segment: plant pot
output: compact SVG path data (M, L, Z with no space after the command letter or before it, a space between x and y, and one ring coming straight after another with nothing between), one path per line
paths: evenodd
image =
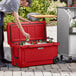
M71 34L76 34L76 27L70 27L69 32Z
M76 33L76 27L73 27L72 30L73 33Z

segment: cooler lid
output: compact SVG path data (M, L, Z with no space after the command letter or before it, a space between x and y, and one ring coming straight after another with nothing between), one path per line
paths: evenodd
M36 21L34 22L24 22L20 23L22 24L22 26L26 32L30 34L30 40L41 40L39 39L43 40L46 40L46 22L44 21L39 21L41 22ZM26 41L26 38L19 29L16 24L17 23L8 23L7 28L7 34L8 44L9 44L20 41Z

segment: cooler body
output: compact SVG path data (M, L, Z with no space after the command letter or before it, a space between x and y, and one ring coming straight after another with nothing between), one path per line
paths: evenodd
M60 44L56 43L49 43L45 44L39 44L27 45L22 47L15 45L11 46L12 61L12 65L22 67L20 68L24 67L38 65L48 64L52 64L53 63L53 59L58 56L58 45Z
M33 41L32 42L35 44L27 45L17 45L17 43L26 42L26 39L22 34L16 25L17 24L12 23L8 24L7 28L7 32L8 42L10 45L11 49L11 53L12 65L17 66L22 68L23 67L38 65L47 64L52 64L55 60L55 59L58 55L58 47L59 43L55 42L49 43L49 42L42 44L36 44L36 41L39 40L46 41L47 37L46 39L46 23L45 21L41 21L39 22L35 22L27 23L29 22L22 23L22 25L25 31L30 34L31 37L29 42Z

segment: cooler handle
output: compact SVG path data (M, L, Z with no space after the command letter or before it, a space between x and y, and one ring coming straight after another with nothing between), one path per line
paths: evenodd
M14 46L12 49L13 59L18 59L19 57L18 58L19 52L19 47L17 50L17 57L14 56Z

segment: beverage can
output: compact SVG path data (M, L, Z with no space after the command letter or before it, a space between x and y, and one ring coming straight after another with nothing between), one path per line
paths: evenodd
M33 41L31 41L31 44L33 44Z

